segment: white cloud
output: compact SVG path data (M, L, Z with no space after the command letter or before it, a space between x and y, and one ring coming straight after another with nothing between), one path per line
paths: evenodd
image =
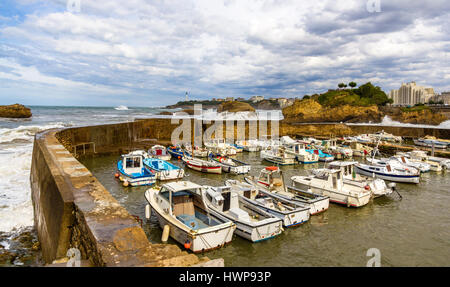
M262 94L274 96L298 96L326 90L345 80L372 81L388 90L405 81L416 80L425 85L435 85L436 90L450 89L445 73L449 71L449 12L445 10L446 1L438 5L411 3L382 3L382 13L368 13L361 1L232 1L208 0L186 1L150 1L138 0L82 1L81 12L73 14L65 11L65 1L53 0L54 9L31 12L19 25L0 27L0 57L6 56L19 66L11 67L15 71L0 70L0 79L28 82L38 81L56 86L84 85L84 89L108 89L128 93L135 103L145 96L159 100L163 92L166 103L172 102L175 96L189 89L194 97Z

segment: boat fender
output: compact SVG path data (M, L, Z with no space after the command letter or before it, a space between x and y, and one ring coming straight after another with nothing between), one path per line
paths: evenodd
M129 186L129 182L126 180L124 180L123 185L124 187L128 187Z
M115 175L115 178L119 178L120 174L119 173L115 173L114 177Z
M151 213L151 208L149 204L147 204L145 208L145 215L146 219L150 219Z
M188 240L186 240L186 242L184 244L185 249L190 249L191 245L191 242Z
M170 226L168 225L164 225L161 241L164 243L167 243L170 231Z
M366 190L370 190L370 186L368 185L367 185L363 188Z

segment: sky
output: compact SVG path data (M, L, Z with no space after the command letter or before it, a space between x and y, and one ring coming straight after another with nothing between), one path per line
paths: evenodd
M168 105L184 99L187 90L190 99L199 100L232 96L247 98L257 95L268 97L301 97L306 94L321 93L337 87L337 83L354 81L360 84L371 82L387 92L407 82L416 81L418 85L434 88L436 92L450 91L450 0L413 1L401 0L321 0L309 1L287 0L255 1L239 0L151 0L44 0L0 0L0 104L21 103L27 105L133 106L156 107Z

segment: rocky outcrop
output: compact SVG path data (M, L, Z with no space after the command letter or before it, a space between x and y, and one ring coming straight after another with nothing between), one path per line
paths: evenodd
M220 105L219 106L217 110L218 112L222 112L226 111L231 112L243 112L250 111L248 112L253 112L256 110L249 104L244 102L232 101L228 101L230 102L225 102Z
M30 109L22 105L18 104L13 104L15 105L10 105L0 106L0 117L7 118L29 118L33 115L32 114Z
M312 123L333 122L342 122L346 123L361 122L381 122L384 114L379 110L377 106L360 107L358 106L344 105L336 107L324 107L316 101L311 99L295 101L293 105L283 109L283 115L286 122Z
M441 113L435 112L429 109L425 109L417 111L401 111L399 108L397 111L389 113L388 114L393 120L398 121L404 123L418 124L437 125L448 119L446 116Z
M284 120L288 123L326 123L330 122L339 123L376 123L381 122L383 118L387 115L393 120L405 123L417 124L438 125L448 119L444 114L432 110L426 106L407 108L379 106L374 105L370 106L363 106L343 105L332 107L324 106L312 99L296 100L293 105L283 109Z

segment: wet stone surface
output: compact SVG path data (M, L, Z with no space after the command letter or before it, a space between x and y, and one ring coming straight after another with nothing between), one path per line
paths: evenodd
M17 229L10 232L0 232L0 267L11 266L44 266L41 257L40 245L37 238L37 234L33 227L27 227L25 228Z

